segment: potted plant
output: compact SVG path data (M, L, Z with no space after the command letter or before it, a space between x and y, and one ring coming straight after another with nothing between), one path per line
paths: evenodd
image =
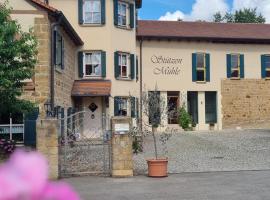
M158 152L157 141L157 136L158 136L162 145L165 146L167 142L171 135L166 132L162 133L158 133L158 129L163 127L162 123L168 115L167 101L161 96L159 91L157 90L149 92L144 92L142 96L142 105L143 109L142 111L145 117L148 117L148 120L141 120L147 123L143 123L142 128L143 126L142 135L151 135L153 139L154 151L154 158L147 159L148 171L148 177L168 177L168 158L164 156L160 156Z

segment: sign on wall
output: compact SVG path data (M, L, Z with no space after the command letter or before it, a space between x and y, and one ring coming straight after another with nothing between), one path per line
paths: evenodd
M183 63L183 59L181 58L176 58L164 56L158 55L154 55L151 57L151 61L154 65L154 67L153 71L154 75L168 75L175 76L180 75L181 69Z

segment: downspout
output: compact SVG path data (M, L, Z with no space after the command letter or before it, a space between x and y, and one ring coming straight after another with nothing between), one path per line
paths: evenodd
M55 91L54 87L55 81L54 82L55 77L54 62L54 43L55 45L54 31L57 26L59 26L62 20L62 16L61 13L57 13L61 15L60 16L57 22L55 22L51 24L51 59L50 63L51 67L50 82L50 91L51 97L50 101L51 105L51 109L54 109L55 105Z
M143 94L143 82L142 77L143 79L142 75L143 77L142 68L142 50L143 40L141 37L140 42L140 128L139 126L140 130L140 131L142 135L143 127L143 118L142 120L143 114L142 115L143 108L143 98L142 100Z

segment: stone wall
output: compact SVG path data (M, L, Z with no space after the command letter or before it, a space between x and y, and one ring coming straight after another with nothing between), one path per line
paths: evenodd
M36 147L38 152L42 153L46 158L48 162L49 166L49 178L52 179L58 179L59 177L59 153L58 146L58 130L59 124L58 120L52 119L39 119L37 122L37 143Z
M55 105L67 108L72 106L71 92L75 78L75 72L76 62L75 64L76 58L75 60L76 52L76 47L72 40L70 39L66 33L62 30L61 33L64 39L64 66L65 66L63 70L59 69L55 69Z
M233 128L237 127L248 128L270 128L270 88L270 80L254 79L246 79L244 80L222 80L221 85L222 104L223 122L223 128Z
M35 18L34 23L34 34L36 35L38 42L38 55L37 57L38 61L35 68L35 73L31 81L27 82L23 94L21 98L26 99L24 100L29 100L39 105L40 112L43 113L44 109L44 104L49 98L50 92L49 88L50 88L50 60L50 23L47 15L44 15L44 18Z

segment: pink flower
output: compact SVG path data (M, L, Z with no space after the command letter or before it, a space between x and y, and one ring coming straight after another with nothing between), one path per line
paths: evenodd
M48 165L45 158L40 154L36 152L32 152L16 151L11 157L9 161L1 166L0 167L0 200L61 200L79 200L78 195L67 185L63 183L52 183L48 182Z

